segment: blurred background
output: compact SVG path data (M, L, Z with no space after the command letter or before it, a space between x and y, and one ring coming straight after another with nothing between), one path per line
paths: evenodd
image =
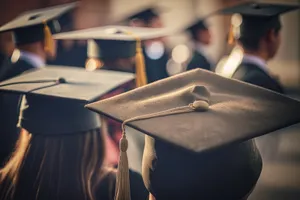
M160 15L165 27L169 27L175 30L173 35L170 35L166 40L168 48L175 59L169 70L170 75L178 73L185 70L183 63L191 56L190 38L184 30L188 24L197 18L204 17L214 11L237 3L244 2L242 0L144 0L81 0L81 6L72 13L72 27L69 29L82 29L100 26L110 24L117 24L132 13L149 6L160 7ZM279 131L270 136L265 136L258 139L259 147L265 160L262 174L257 186L249 199L252 200L262 200L266 199L279 200L300 200L300 138L299 134L300 126L294 126L284 131ZM300 20L300 10L294 12L288 13L282 16L283 27L282 32L282 42L279 50L275 58L268 63L269 69L278 77L290 96L300 99ZM212 35L212 42L206 49L210 57L217 65L224 56L229 55L232 49L227 43L227 37L230 25L230 16L217 16L212 16L207 19ZM72 0L0 0L0 26L11 20L19 14L24 11L72 2ZM0 35L0 53L10 56L14 48L10 33L4 33ZM263 0L259 2L293 3L300 3L299 0Z

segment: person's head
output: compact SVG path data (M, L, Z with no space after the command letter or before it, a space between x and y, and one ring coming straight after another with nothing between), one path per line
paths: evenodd
M161 28L163 27L163 23L158 13L152 8L148 8L133 15L127 20L129 20L129 24L130 26L139 27L159 28Z
M44 59L51 59L55 57L56 55L56 43L50 35L50 37L46 39L45 26L46 25L35 25L35 26L16 29L13 33L14 42L17 49L29 52L34 53L40 56ZM50 32L50 34L55 33L55 31L54 26L49 26ZM50 44L51 47L49 47L49 42Z
M263 54L263 57L267 60L272 59L275 55L280 46L281 38L280 34L281 30L281 25L279 17L273 18L269 18L255 17L247 16L249 17L244 16L243 21L241 27L241 32L238 41L244 49L246 53L256 53Z
M143 53L142 42L148 40L159 38L166 36L169 33L165 29L143 28L139 27L119 26L105 26L95 28L88 31L82 30L63 33L55 35L55 39L88 40L88 47L87 52L89 60L88 59L87 64L100 65L100 66L85 66L92 69L100 68L101 64L107 68L105 69L110 69L120 67L125 69L119 71L136 71L136 83L138 86L143 85L147 83L145 64ZM103 62L96 61L96 59L99 59ZM133 58L135 58L135 62L133 62ZM115 64L120 66L112 66Z
M211 33L208 27L205 22L206 21L201 20L191 26L187 29L190 33L192 37L192 39L196 42L198 42L204 45L208 45L212 43L211 42L212 38Z
M99 129L95 129L82 132L75 132L68 135L46 136L33 134L22 128L16 148L11 157L5 166L0 172L2 189L6 188L7 193L1 195L11 195L16 199L23 199L25 195L29 199L86 199L95 199L95 187L102 177L106 174L107 170L103 167L105 143ZM12 186L11 190L7 189Z
M232 28L229 39L237 38L239 44L244 48L245 53L252 54L256 55L263 58L263 59L268 60L274 57L280 45L281 39L280 33L281 31L281 27L280 16L285 13L292 11L299 8L299 5L282 4L258 3L250 2L240 4L221 10L220 13L233 15L232 17L231 26Z
M1 27L0 28L0 33L5 32L12 31L15 47L21 50L28 51L36 54L46 60L46 58L51 58L55 57L56 53L56 48L55 43L51 35L60 31L60 25L56 19L58 17L62 14L74 8L78 4L74 3L68 4L30 11L23 13L11 21Z
M83 199L86 197L91 200L94 195L93 191L96 184L103 174L104 146L104 140L99 130L100 124L98 116L84 108L84 104L66 99L59 99L40 96L35 96L27 95L22 101L18 126L22 129L16 150L1 172L1 178L7 179L9 178L13 186L12 194L15 199L21 199L25 196L29 199L56 199L60 198L65 199Z
M11 91L16 92L23 95L22 101L20 107L18 127L22 129L17 147L11 158L0 172L1 182L0 186L4 187L4 195L13 195L14 199L23 199L25 195L29 199L85 199L92 200L95 194L96 185L106 173L103 163L105 156L105 144L102 132L100 134L100 122L99 115L92 112L85 108L84 105L89 102L116 88L117 86L133 79L133 76L126 73L116 72L88 72L84 69L68 67L46 67L41 69L29 72L5 81L0 86L0 92Z

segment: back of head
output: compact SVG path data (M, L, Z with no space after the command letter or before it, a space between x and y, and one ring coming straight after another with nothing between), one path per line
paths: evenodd
M20 115L19 126L22 127L22 131L17 148L9 161L1 172L1 177L12 182L13 190L6 190L6 194L12 194L13 199L23 199L25 195L29 199L91 199L93 195L92 188L100 178L104 156L104 142L99 130L99 121L98 116L84 108L82 104L74 103L64 99L58 99L41 96L38 97L30 95L23 99Z
M79 132L71 135L57 136L44 136L31 134L23 129L20 135L19 144L7 165L1 171L2 178L6 178L7 184L2 184L4 193L0 195L12 195L13 199L24 199L24 196L29 199L84 199L86 198L91 199L94 187L104 173L102 170L102 166L104 154L103 139L98 129L85 132ZM8 190L12 182L12 190Z
M146 136L146 140L143 161L143 174L144 182L149 192L154 195L157 200L166 199L229 199L236 200L243 199L254 187L260 175L262 167L262 161L259 152L256 147L254 141L250 141L222 148L214 151L198 154L185 151L180 148L157 139Z
M247 16L243 16L242 23L240 29L240 36L238 40L241 44L245 50L252 51L256 51L259 49L260 43L263 39L267 37L267 33L268 34L273 30L276 35L278 35L280 30L281 30L281 25L279 17L267 17Z

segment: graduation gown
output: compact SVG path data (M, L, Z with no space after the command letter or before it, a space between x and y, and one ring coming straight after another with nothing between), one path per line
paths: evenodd
M155 60L150 58L147 54L144 47L143 51L145 60L146 72L148 84L168 77L169 76L166 69L167 63L169 59L169 55L166 51L159 59Z
M233 78L262 87L280 93L284 93L284 91L282 87L278 81L272 77L265 71L258 66L257 64L253 63L244 63L242 62L237 68L235 72L232 77Z
M12 94L4 94L0 94L0 124L0 166L2 166L4 161L5 161L11 152L13 148L18 137L19 132L19 128L17 128L18 117L19 113L18 106L19 108L20 95ZM33 65L24 60L20 59L15 63L10 62L3 66L3 70L0 76L0 81L2 81L19 75L23 73L28 70L35 68Z
M84 67L87 59L87 45L79 44L77 43L79 42L74 42L73 46L69 49L67 49L63 46L63 42L62 40L58 40L57 44L57 48L56 57L54 60L48 60L47 63L49 65L61 65L65 66Z
M211 65L207 58L204 55L197 51L194 51L193 56L187 67L187 70L190 70L198 68L209 70L211 70Z
M131 196L131 200L144 200L148 199L148 197L149 193L144 185L143 180L140 174L131 170L129 171L130 175L130 184ZM108 176L103 179L99 185L98 189L96 192L96 200L113 200L114 198L115 190L116 174L111 172Z

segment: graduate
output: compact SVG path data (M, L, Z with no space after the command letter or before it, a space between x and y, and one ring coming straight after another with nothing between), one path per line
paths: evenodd
M88 70L103 69L115 71L130 72L135 72L136 76L136 80L122 85L103 97L106 98L117 95L147 84L148 82L148 77L146 73L143 53L142 50L142 41L154 39L168 35L168 30L161 28L145 28L122 26L103 26L105 27L94 28L57 34L53 37L58 40L88 40L88 56L89 58L86 63L86 69ZM107 119L107 130L113 141L109 147L107 158L108 162L115 165L117 164L119 155L118 146L122 133L120 123L110 119ZM131 157L138 163L132 162L131 168L141 172L141 167L142 155L141 150L143 150L144 140L140 141L137 137L137 143L133 142L130 150L132 153ZM134 137L132 131L127 135Z
M208 70L212 70L213 64L211 60L205 51L205 47L206 47L211 44L212 38L211 33L205 19L199 19L191 25L186 29L190 34L192 38L194 49L192 56L192 58L188 64L187 69L188 70L199 68L205 69Z
M73 3L53 7L30 11L22 14L13 20L0 27L0 33L3 32L12 31L16 48L11 58L11 62L6 62L6 64L1 67L0 74L0 81L2 81L19 75L29 70L39 69L39 68L44 67L46 58L49 57L55 56L56 49L52 34L58 32L59 26L56 22L57 17L77 6ZM18 113L19 95L11 95L1 94L0 103L0 148L0 165L1 167L8 154L12 149L19 131L16 125L18 118Z
M242 61L236 68L231 77L253 84L275 91L280 93L284 93L283 88L277 79L270 74L268 69L267 62L275 56L280 46L280 38L282 26L283 26L280 20L280 16L285 13L290 12L299 8L299 5L273 4L248 2L246 3L227 8L221 11L222 14L235 14L234 16L235 25L233 23L229 39L232 41L236 40L238 44L243 48L244 54Z
M166 47L162 38L156 38L158 39L148 41L144 41L143 46L143 52L145 56L146 71L149 83L165 78L169 76L166 69L167 63L169 59L169 53ZM128 17L126 21L130 26L137 27L160 28L164 27L160 15L161 9L152 7L148 7L142 9Z
M146 135L143 163L143 176L144 182L153 199L160 200L168 199L179 200L218 199L245 200L250 195L256 184L262 169L262 159L253 138L287 127L300 122L300 102L277 93L256 86L220 76L208 71L200 69L195 69L148 85L111 98L89 104L85 106L91 110L122 122L123 132L120 147L121 154L119 164L116 187L116 200L130 200L130 176L128 172L126 149L132 144L126 137L127 133L126 126L131 127Z
M0 171L0 199L11 200L31 199L42 200L68 199L77 200L87 199L100 200L113 200L115 184L116 171L105 164L105 141L101 129L101 124L98 115L84 108L85 104L96 99L122 84L135 78L132 74L102 70L91 72L82 69L67 67L49 67L33 71L6 81L0 84L0 92L24 94L21 105L18 125L21 129L16 148L6 164ZM148 194L140 174L132 172L132 183L131 199L146 199Z

